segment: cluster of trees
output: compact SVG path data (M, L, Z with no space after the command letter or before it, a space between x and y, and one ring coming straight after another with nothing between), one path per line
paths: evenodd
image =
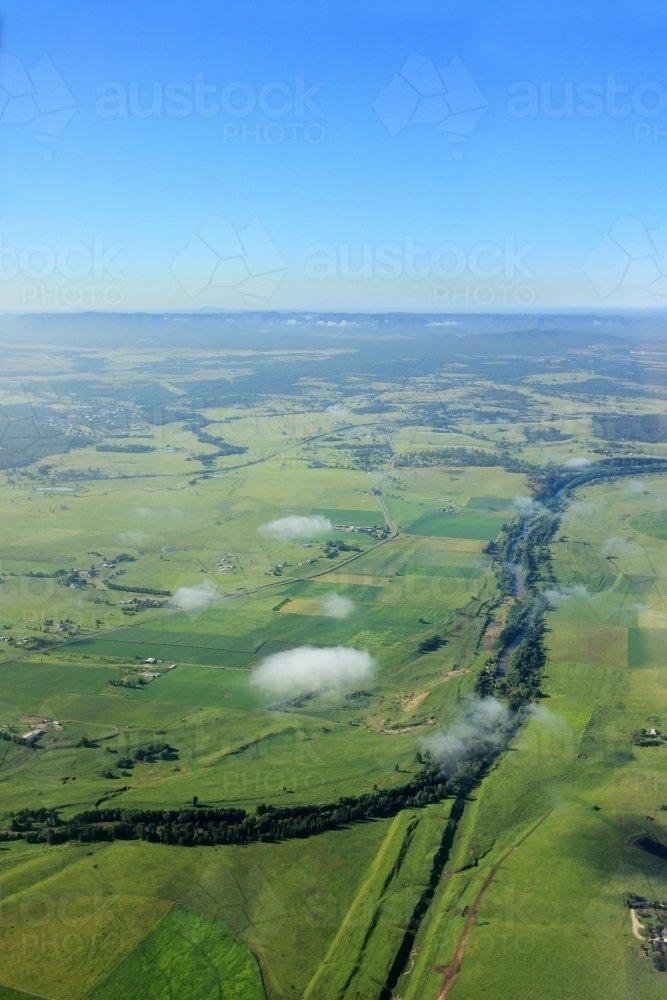
M424 654L430 652L435 651L445 644L446 640L441 636L436 634L422 640L419 644L418 649L419 654Z
M99 452L128 453L137 454L142 453L153 452L157 450L155 446L151 446L143 444L97 444L95 450Z
M530 428L526 427L523 432L526 439L529 443L540 442L552 442L569 440L572 435L564 434L560 429L553 427L546 427Z
M168 761L178 760L178 749L162 742L154 742L145 747L140 747L134 750L131 756L122 756L110 767L106 767L102 772L102 776L108 778L117 778L114 768L125 770L132 769L136 763L148 762L153 763L159 760ZM118 752L107 747L107 753L114 754Z
M526 634L511 658L509 670L506 677L499 680L496 686L499 692L509 697L511 707L540 698L540 685L547 659L544 644L546 620L544 611L536 610Z
M494 571L501 596L504 598L513 596L514 590L514 579L508 565L512 559L514 550L520 540L525 528L525 522L520 517L508 524L503 524L501 538L497 541L490 541L484 548L485 554L492 555L494 562Z
M171 596L171 591L137 586L124 586L115 584L105 580L105 586L109 589L122 592L145 594L168 597Z
M244 454L248 450L246 446L231 445L221 437L212 435L206 432L200 430L197 434L197 440L201 443L212 445L218 448L218 455L210 455L206 452L204 458L210 458L219 457L236 454ZM201 455L196 457L201 459Z
M144 677L131 675L131 676L121 678L120 680L113 679L109 681L111 686L134 689L145 686L149 683L148 679Z
M534 469L531 475L531 482L534 492L534 499L553 510L560 509L564 506L566 495L579 487L590 483L630 476L638 476L667 472L667 459L641 457L618 457L602 460L579 469L565 469L550 465L543 469Z
M19 745L24 746L31 746L31 748L36 749L35 744L26 744L24 740L19 736L14 735L8 731L3 729L4 730L0 730L0 739L1 739L7 742L12 742Z
M502 647L506 646L519 636L526 626L530 615L532 605L529 600L524 599L522 600L517 600L510 608L503 628L499 636L499 640Z
M521 473L532 475L540 471L539 467L513 457L506 448L499 445L497 451L486 451L481 449L462 447L448 447L437 449L427 449L416 452L408 452L400 456L396 464L400 467L428 467L441 464L469 466L482 466L486 467L501 466L508 472Z
M634 731L631 735L631 740L634 745L645 747L654 747L663 745L665 741L663 735L657 732L653 735L643 727Z
M552 566L550 544L560 523L559 519L552 515L545 515L537 518L531 525L526 535L517 546L514 557L522 564L524 584L528 590L534 591L539 582L552 583L556 582Z
M160 742L154 742L144 747L139 747L133 752L133 756L136 761L145 762L153 762L158 759L167 760L177 759L178 749L169 745L168 743Z
M654 413L640 415L611 413L613 414L593 415L593 430L596 436L605 440L625 440L655 443L667 441L667 415Z
M462 447L449 447L437 449L427 449L416 452L408 452L402 455L396 463L398 467L425 467L442 464L454 464L470 466L500 466L502 462L497 453Z
M361 550L360 546L356 545L352 545L341 540L332 540L324 542L324 550L327 558L336 558L339 552L360 552Z
M131 603L127 603L122 607L122 614L130 616L148 609L165 607L162 601L147 599L135 599Z
M515 710L541 696L541 683L547 660L547 656L544 644L546 626L544 609L534 610L532 619L523 638L512 655L506 676L501 676L499 668L500 657L497 653L490 657L478 675L475 684L475 692L481 697L493 695L508 698L510 709Z

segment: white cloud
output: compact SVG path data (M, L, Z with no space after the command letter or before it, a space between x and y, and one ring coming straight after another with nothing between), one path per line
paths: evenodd
M348 598L343 595L335 593L330 593L322 602L323 609L325 615L336 618L346 618L354 611L354 603Z
M520 495L514 497L514 503L521 513L528 517L535 515L539 511L543 509L543 505L529 497Z
M463 714L450 728L446 733L440 733L423 740L423 745L432 755L433 759L446 769L452 769L456 761L465 751L468 743L480 741L502 744L504 735L499 731L500 727L510 719L510 711L493 697L479 698L471 696L466 703Z
M574 457L567 460L564 464L564 468L569 469L576 469L585 467L592 464L591 460L581 456L579 457Z
M130 531L119 534L120 540L124 545L135 546L137 547L146 542L149 541L151 536L140 531Z
M586 501L581 501L572 505L570 509L577 516L588 516L602 509L603 505L599 503L595 503Z
M612 536L606 540L603 551L604 555L612 555L621 558L637 557L644 555L643 550L640 546L621 537L617 536Z
M541 704L532 703L527 708L528 714L538 720L556 729L568 730L569 726L564 717L551 712Z
M630 492L639 493L644 492L645 488L645 484L640 480L636 479L628 480L627 488Z
M589 599L590 595L585 586L581 585L576 585L571 587L562 587L546 589L544 593L547 600L553 603L560 603L575 599L582 600Z
M341 404L332 404L326 407L326 412L335 415L348 415L349 411Z
M528 510L537 509L540 505L528 496L518 495L514 497L513 503L521 510Z
M341 690L354 687L358 682L368 680L373 674L375 662L367 651L342 646L321 648L303 646L268 656L255 670L251 679L252 684L272 695L283 696L302 694L316 690Z
M175 604L183 610L187 611L199 609L208 606L215 597L217 590L215 584L211 581L205 581L200 584L190 587L182 587L177 590L173 598Z
M327 533L333 529L333 525L329 519L319 515L302 516L292 515L287 517L278 519L262 526L257 530L262 534L271 538L286 541L297 538L309 538Z

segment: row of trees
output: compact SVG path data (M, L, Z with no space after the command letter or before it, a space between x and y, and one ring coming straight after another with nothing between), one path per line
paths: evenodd
M467 795L501 751L503 744L495 741L475 741L451 767L427 760L416 776L407 783L393 788L377 789L363 795L343 797L332 803L283 807L259 804L253 816L242 809L195 806L177 810L163 810L108 808L85 811L66 821L52 811L24 809L16 820L17 833L31 843L57 844L72 841L85 843L118 839L146 841L184 846L208 846L301 838L354 823L393 816L405 808L421 807L453 796L457 798Z

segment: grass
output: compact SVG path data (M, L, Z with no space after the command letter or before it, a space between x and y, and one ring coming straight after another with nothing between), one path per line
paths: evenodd
M176 995L181 1000L263 1000L265 993L258 964L251 951L220 923L206 916L176 904L158 922L128 955L87 995L86 1000L169 1000Z
M600 666L628 666L628 629L600 624L591 624L568 622L553 622L549 643L551 655L554 660L596 664Z
M628 665L632 667L652 668L667 668L667 629L629 628L628 633Z
M432 512L423 514L406 529L408 534L436 537L460 538L482 540L492 540L499 534L503 523L503 518L492 515L470 511L470 513L451 514Z
M508 498L479 496L471 496L466 504L466 510L484 511L488 513L495 513L502 512L503 514L513 516L516 512L516 507Z
M197 664L220 667L242 667L250 657L251 653L208 646L193 643L189 645L146 640L135 642L117 639L95 638L79 642L72 651L74 655L83 655L115 658L121 660L142 660L149 657L165 662L173 662Z
M377 506L377 502L373 499L374 509L344 509L314 508L310 510L310 514L328 518L334 525L341 524L348 526L367 527L377 526L382 527L384 523L384 518L381 511Z
M632 519L632 526L642 533L664 541L667 540L667 517L664 512L651 512L653 513L644 514L637 516Z
M324 961L311 981L304 995L304 1000L330 1000L342 996L376 996L385 984L418 902L428 883L433 859L441 844L451 803L418 811L405 811L395 818L358 894L344 917Z
M0 853L0 877L3 887L3 923L0 927L3 982L10 988L62 1000L80 1000L102 988L113 991L116 981L125 989L132 977L120 972L125 961L132 960L129 969L137 969L133 955L143 959L150 954L143 943L164 916L173 911L174 900L181 900L186 912L214 927L213 940L246 957L248 947L259 959L269 1000L301 995L327 951L341 920L355 898L367 870L385 838L390 821L379 821L301 841L250 845L246 850L159 848L138 842L36 849L21 842ZM175 985L183 978L179 961L169 973ZM191 957L181 946L180 955L189 969ZM230 931L239 940L234 947L229 938ZM165 937L157 934L157 942L165 943ZM137 977L147 990L145 977Z

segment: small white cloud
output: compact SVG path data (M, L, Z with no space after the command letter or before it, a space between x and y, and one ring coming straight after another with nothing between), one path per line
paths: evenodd
M541 704L532 703L526 708L529 715L555 729L568 730L569 726L564 717L551 712Z
M338 691L356 686L359 682L368 680L373 674L375 663L368 651L345 647L333 647L317 648L310 646L303 646L268 656L254 671L251 680L252 684L270 695L283 696L295 695L323 689Z
M612 536L606 540L603 551L604 555L610 555L620 557L635 557L644 555L641 546L627 540L618 536Z
M335 593L330 593L322 602L323 609L325 615L336 618L347 618L354 610L354 603L348 598L343 595Z
M309 538L324 534L332 530L333 526L329 519L319 515L302 516L293 515L278 519L262 526L257 531L269 538L286 541L297 538Z
M452 766L465 751L471 741L485 741L491 743L502 743L503 737L499 729L510 719L510 711L496 699L492 697L480 698L471 695L467 700L461 714L446 733L439 733L428 737L421 742L438 763L446 769Z
M119 534L120 542L125 545L137 547L146 542L149 541L151 536L140 531L130 531Z
M591 460L581 456L578 457L574 457L569 459L565 462L563 467L567 469L574 469L583 468L591 464L592 464Z
M572 505L571 509L573 513L575 513L577 517L584 516L588 516L594 513L600 509L602 505L586 501L582 501Z
M332 404L327 406L325 412L335 415L348 415L349 411L341 404Z
M523 515L531 516L537 513L542 508L542 504L526 496L519 495L515 497L513 501L515 505Z
M636 479L628 480L627 488L630 492L639 493L643 493L646 487L644 483L640 480Z
M552 603L561 603L572 600L582 600L589 599L590 595L585 586L581 585L576 585L571 587L563 587L546 589L544 592L546 599Z
M212 581L204 581L203 583L190 587L183 587L178 589L174 595L173 600L177 606L186 611L195 610L206 607L210 604L216 595L217 589L215 585Z

